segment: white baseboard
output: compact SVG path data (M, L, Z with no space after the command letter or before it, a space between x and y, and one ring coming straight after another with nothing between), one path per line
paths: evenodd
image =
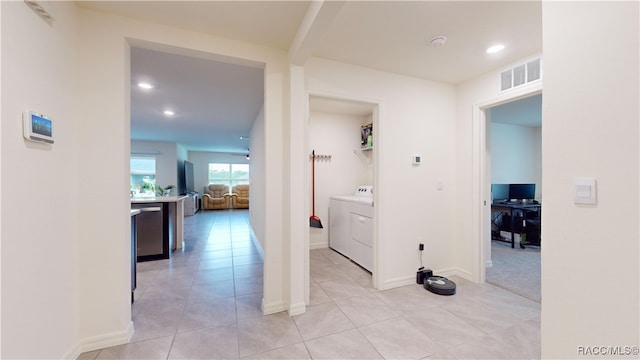
M74 345L72 349L68 350L60 359L77 359L81 353L78 346L76 345Z
M449 267L451 268L446 268L438 270L439 271L434 271L434 274L446 277L457 276L463 278L467 280L472 281L473 277L472 274L467 271L457 267Z
M303 302L299 303L290 305L288 311L289 316L292 316L302 314L306 312L306 304Z
M445 277L458 276L467 280L472 281L472 275L468 272L460 268L453 267L434 270L432 274ZM408 276L387 280L382 283L384 288L379 290L386 290L408 285L416 284L416 279L415 275L411 275L413 276Z
M252 241L256 247L263 261L264 261L264 251L251 225L249 225L250 233L250 237Z
M129 343L134 333L134 326L133 321L130 321L126 329L124 330L101 335L94 336L81 340L78 346L71 350L64 358L75 359L82 353L86 352Z
M383 289L378 289L381 290L386 290L395 288L412 284L416 284L416 280L415 276L410 276L408 277L401 277L384 281L383 284Z
M286 311L287 309L284 303L280 302L271 303L267 304L263 297L262 302L262 309L263 315L267 315L276 313Z

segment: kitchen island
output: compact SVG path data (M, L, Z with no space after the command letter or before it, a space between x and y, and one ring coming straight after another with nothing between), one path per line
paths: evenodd
M140 214L136 216L137 226L137 261L145 261L163 259L169 259L172 251L182 248L184 233L183 229L184 209L183 203L186 196L159 196L157 197L135 197L131 198L131 209L140 210Z
M140 210L136 209L130 209L131 217L131 264L130 268L131 276L131 303L134 304L134 292L137 286L137 255L136 246L137 242L136 237L137 233L136 228L136 221L135 216L140 214Z

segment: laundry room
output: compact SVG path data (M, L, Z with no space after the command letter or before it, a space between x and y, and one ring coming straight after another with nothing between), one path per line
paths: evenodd
M374 288L381 290L416 283L416 269L422 265L418 245L424 242L423 265L443 276L449 276L457 271L453 249L457 244L455 238L461 224L466 224L472 217L455 218L457 178L454 161L458 155L455 142L456 127L454 90L452 86L338 64L314 58L304 68L306 93L309 98L304 146L305 168L308 190L307 220L314 210L324 228L307 227L309 249L325 249L332 252L330 244L331 217L328 213L332 196L354 196L360 185L373 185L373 201L371 221L366 216L349 218L349 224L364 224L357 230L368 231L371 222L373 236L371 249L373 253L372 280ZM328 99L341 100L347 109L360 103L369 106L361 113L320 106L316 101ZM370 116L372 125L372 150L361 150L362 126L368 124ZM312 150L315 154L331 156L327 160L310 161ZM315 164L315 202L312 195L312 164ZM420 157L420 164L413 163L416 156Z
M330 218L330 205L332 197L341 196L353 196L359 187L367 186L369 190L368 196L372 197L374 174L374 166L375 126L373 116L375 104L316 96L311 96L309 100L309 150L312 173L313 189L311 213L316 216L322 227L310 227L310 249L328 248L331 225Z

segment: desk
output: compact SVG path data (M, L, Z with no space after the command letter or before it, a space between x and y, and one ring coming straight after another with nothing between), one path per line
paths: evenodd
M493 203L491 207L492 214L494 212L499 212L509 214L511 221L511 247L514 248L515 240L514 214L521 213L524 219L526 219L525 212L535 212L539 213L541 209L541 204L526 204L520 203L516 204L504 203ZM521 246L523 249L524 247L522 244Z

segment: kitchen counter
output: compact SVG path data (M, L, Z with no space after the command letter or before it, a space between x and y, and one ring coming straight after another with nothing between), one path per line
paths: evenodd
M168 196L146 197L135 197L131 198L131 211L138 210L146 205L151 205L155 204L162 209L163 237L164 249L161 256L152 257L148 257L144 260L152 260L157 257L165 259L169 258L172 251L183 247L184 233L183 227L184 217L184 201L188 196L180 195L182 196Z
M131 199L131 203L154 203L177 202L181 201L180 202L187 198L187 196L185 195L182 195L178 196L168 196L146 197L132 197Z

